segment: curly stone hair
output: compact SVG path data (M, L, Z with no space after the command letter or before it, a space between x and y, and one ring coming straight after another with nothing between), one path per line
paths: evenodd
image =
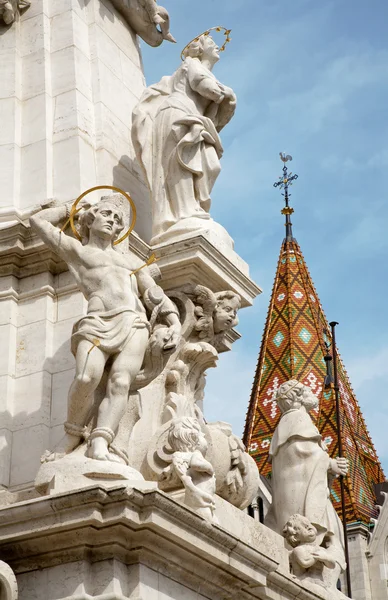
M294 548L298 546L300 542L300 540L298 536L298 532L297 528L301 521L301 520L311 525L307 518L299 514L293 514L288 520L283 529L282 534L291 546Z
M292 379L282 384L278 389L276 393L276 400L279 407L283 413L298 404L301 406L305 406L306 410L309 410L316 407L318 403L318 400L309 387L294 379Z
M182 452L193 451L197 448L201 432L201 428L197 419L190 417L181 417L173 420L168 431L168 443L173 450Z
M201 59L203 55L204 47L204 43L207 37L203 34L198 38L192 41L184 50L182 54L185 58L189 57L193 58L197 58Z

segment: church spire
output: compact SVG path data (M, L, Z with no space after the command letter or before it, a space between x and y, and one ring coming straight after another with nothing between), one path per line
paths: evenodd
M290 217L292 210L289 205L289 184L298 177L287 172L286 164L291 157L280 155L284 165L282 179L274 186L282 188L286 207L282 211L286 218L286 237L282 243L250 401L245 425L244 442L263 476L270 476L271 466L268 460L268 452L272 436L280 417L275 399L276 391L281 384L291 379L296 379L309 386L319 399L319 408L311 413L332 458L338 455L339 447L334 393L331 385L332 381L331 364L326 371L331 343L330 329L300 247L293 236ZM346 517L349 524L358 521L368 524L371 517L375 516L375 485L386 480L342 360L338 355L338 374L340 395L341 441L350 464L349 474L345 482ZM340 488L338 480L333 483L332 500L337 510L341 511Z
M279 181L273 184L275 188L280 188L285 201L285 206L281 212L286 218L285 227L286 225L286 241L293 241L292 231L291 214L293 214L294 210L293 208L289 206L289 199L291 195L289 192L289 188L292 184L298 177L298 175L291 173L293 172L288 173L287 162L292 160L292 156L281 152L279 154L280 158L283 163L283 174L279 177Z

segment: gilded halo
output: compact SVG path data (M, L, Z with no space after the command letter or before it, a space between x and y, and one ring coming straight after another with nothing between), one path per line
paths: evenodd
M76 238L81 241L81 237L76 228L74 224L74 217L81 209L76 207L79 203L84 197L90 193L98 190L107 189L114 191L121 194L126 198L129 203L132 210L132 217L130 226L126 233L113 243L113 245L117 245L124 241L131 233L135 225L136 221L136 207L130 195L119 188L114 186L105 185L101 185L90 188L81 194L76 200L73 204L70 211L70 215L68 220L62 229L62 231L70 224L72 230Z
M201 36L209 36L211 31L224 32L225 40L223 45L221 46L219 51L222 52L225 50L226 46L231 40L230 35L232 29L227 29L222 26L215 26L217 27L212 27L202 33L191 40L184 48L181 53L181 60L184 61L184 54L185 50L189 47L192 42L198 41Z

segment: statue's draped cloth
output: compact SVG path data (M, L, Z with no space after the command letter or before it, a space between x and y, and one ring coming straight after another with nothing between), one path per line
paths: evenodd
M209 219L210 194L220 170L220 160L223 150L218 132L232 117L234 110L229 99L224 99L220 104L210 101L204 115L199 108L204 99L190 87L190 74L194 72L205 80L209 78L217 85L213 74L196 59L187 58L173 75L163 77L159 83L146 89L138 105L133 112L132 137L137 157L141 164L151 193L153 209L153 239L162 234L179 220L192 217Z
M328 473L330 462L330 458L324 447L320 434L305 409L292 410L284 413L274 433L269 452L269 456L272 463L272 493L273 501L264 523L282 535L283 526L293 514L299 514L305 516L318 530L317 543L320 545L325 535L335 535L343 543L343 527L330 500L330 492L328 480Z
M140 328L150 327L145 317L141 318L137 312L131 308L127 307L120 307L113 310L101 313L92 313L83 317L74 324L71 339L71 351L75 356L78 345L81 340L88 340L93 344L98 340L98 348L107 354L112 355L122 351L129 341L136 330Z

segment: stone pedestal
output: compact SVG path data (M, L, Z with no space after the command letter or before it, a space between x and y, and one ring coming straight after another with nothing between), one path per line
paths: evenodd
M332 600L324 589L304 587L289 574L287 552L282 538L224 501L217 499L217 511L220 516L220 525L211 524L160 491L143 491L123 486L109 489L99 486L85 490L7 505L0 510L0 551L3 558L15 571L19 587L19 600L225 600L251 600L255 598L277 600Z

